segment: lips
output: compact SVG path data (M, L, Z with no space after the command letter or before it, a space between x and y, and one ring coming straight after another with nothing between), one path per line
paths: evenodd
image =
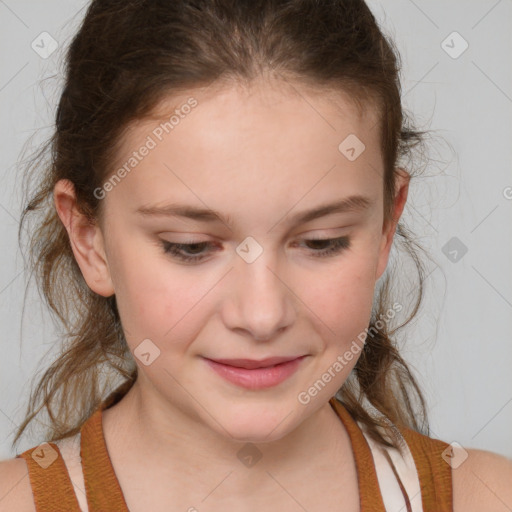
M220 364L222 364L238 368L251 369L264 368L268 368L297 359L303 356L292 356L288 357L287 356L283 357L272 357L261 360L241 359L210 359L210 360Z
M277 386L289 379L299 368L307 355L295 357L273 357L260 360L242 359L220 359L216 360L205 358L204 359L210 369L225 380L240 387L253 391L260 390Z

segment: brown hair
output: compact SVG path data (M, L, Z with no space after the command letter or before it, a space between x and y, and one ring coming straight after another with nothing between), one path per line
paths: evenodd
M101 219L101 202L93 192L108 179L124 130L131 121L148 116L166 95L220 82L251 81L268 72L294 83L348 93L357 105L374 105L378 108L384 171L384 220L391 220L397 163L424 142L424 132L413 130L401 105L400 57L392 42L386 38L364 0L252 0L248 2L228 0L93 0L66 54L65 83L57 109L55 131L24 173L36 180L34 191L24 190L27 197L20 223L19 238L27 215L39 212L38 223L30 233L30 263L47 303L64 328L64 349L32 389L25 419L17 431L13 446L28 425L45 406L51 422L45 440L54 441L76 433L118 378L125 393L137 378L137 367L127 346L116 305L115 295L107 298L94 293L87 285L71 250L69 237L53 205L53 188L59 179L69 179L74 185L79 209L94 223ZM400 221L394 240L415 262L418 277L417 298L409 318L393 330L381 319L391 307L393 269L386 269L376 299L364 349L348 379L336 394L354 418L367 425L373 438L386 445L393 445L378 432L382 422L365 406L365 402L387 416L395 425L408 427L429 435L425 402L415 378L398 351L392 335L416 315L423 297L424 268L417 251L422 250Z

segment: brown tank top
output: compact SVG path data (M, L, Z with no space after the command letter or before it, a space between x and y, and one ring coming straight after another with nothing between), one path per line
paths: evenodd
M101 404L83 425L80 432L80 451L82 468L89 512L129 512L128 508L108 454L102 428L102 411L117 402L123 396L118 391L113 393ZM63 458L57 445L51 441L27 450L16 456L24 458L27 463L31 487L37 512L81 512L79 504ZM406 441L415 464L421 490L421 501L423 512L453 512L451 466L444 461L442 453L450 444L429 437L407 428L400 428L400 432ZM371 449L360 427L340 401L333 397L329 402L338 415L349 435L356 464L361 512L386 512L380 489ZM403 492L403 487L395 470L393 469ZM411 510L407 497L407 510Z

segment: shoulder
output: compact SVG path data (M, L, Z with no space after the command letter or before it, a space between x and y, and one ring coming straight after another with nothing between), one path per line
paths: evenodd
M0 512L6 512L15 510L18 512L36 512L26 461L20 457L0 461Z
M498 454L484 450L465 448L468 457L457 467L452 466L453 498L453 512L479 512L483 510L487 512L509 512L512 508L512 460Z

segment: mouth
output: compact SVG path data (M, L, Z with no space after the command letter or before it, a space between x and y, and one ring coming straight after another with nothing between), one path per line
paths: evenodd
M267 388L275 386L283 382L293 375L298 369L301 363L307 355L293 357L275 357L262 360L236 359L212 359L204 358L211 369L226 380L238 386L253 390Z
M280 364L289 362L304 356L292 356L288 357L275 357L267 358L262 360L240 359L208 359L214 362L221 364L238 368L253 369L264 368L268 368L273 367Z

